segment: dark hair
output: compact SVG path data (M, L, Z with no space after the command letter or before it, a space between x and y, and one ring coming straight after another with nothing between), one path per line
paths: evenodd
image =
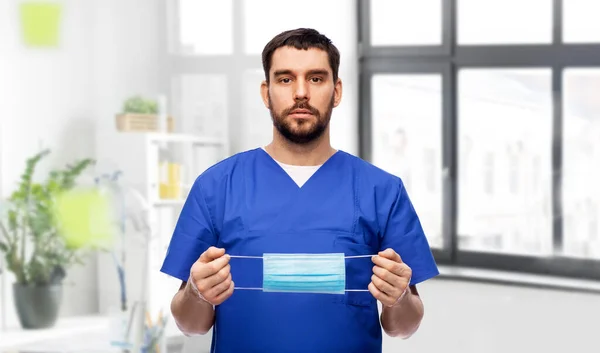
M272 60L273 53L279 48L287 46L305 50L311 48L315 48L323 50L327 52L335 83L337 81L340 62L340 53L331 40L324 35L313 29L307 28L300 28L292 30L284 31L273 38L264 48L262 54L262 62L266 80L269 83L269 76Z

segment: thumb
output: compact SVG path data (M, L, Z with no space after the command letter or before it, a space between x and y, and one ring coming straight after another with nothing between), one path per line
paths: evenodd
M211 246L203 253L202 254L199 259L200 262L207 263L212 261L224 255L225 253L225 249L221 248L217 248L213 246Z

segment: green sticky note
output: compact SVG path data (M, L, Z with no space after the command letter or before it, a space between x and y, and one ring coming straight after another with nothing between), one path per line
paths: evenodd
M59 43L59 38L61 14L62 7L61 4L44 2L27 2L20 5L21 23L23 35L23 39L26 45L36 47L57 47Z

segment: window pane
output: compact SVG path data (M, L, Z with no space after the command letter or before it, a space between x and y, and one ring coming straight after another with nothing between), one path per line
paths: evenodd
M564 253L570 256L600 259L600 120L599 116L600 108L600 103L597 96L600 91L600 68L594 69L568 69L564 71L564 99L563 110L564 114L563 133L563 185L562 202L564 218L563 227Z
M173 81L173 110L175 113L174 119L179 128L187 133L213 137L224 136L226 127L224 123L227 121L227 76L214 74L186 74L175 78Z
M347 22L354 23L352 7L342 1L305 0L301 2L285 0L243 0L244 12L244 31L245 53L250 54L260 54L265 46L272 37L286 30L302 27L314 28L330 38L341 51L339 43L349 36ZM352 34L353 43L355 43L355 38Z
M227 55L233 53L233 0L179 0L179 47L178 54L195 55Z
M551 0L458 0L458 43L462 45L497 44L546 44L552 42L552 17L553 9Z
M372 163L402 179L420 217L426 234L432 247L441 248L442 244L442 147L442 96L441 92L442 78L439 74L392 74L388 75L375 75L372 80Z
M595 43L600 42L600 23L598 20L598 13L600 13L600 2L597 0L571 0L563 1L563 41L567 43Z
M552 252L551 179L552 96L551 69L469 69L459 71L458 111L459 119L458 224L459 248L463 250L486 251L516 254L547 254Z
M370 42L374 46L407 45L442 45L442 0L371 0L370 26L371 34Z

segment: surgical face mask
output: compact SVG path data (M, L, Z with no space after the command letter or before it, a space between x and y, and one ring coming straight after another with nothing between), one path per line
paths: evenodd
M345 259L372 257L372 255L346 256L342 253L331 253L327 254L265 254L261 257L231 255L231 258L263 259L263 288L236 287L233 289L248 290L261 290L267 292L321 293L326 294L343 294L349 291L368 291L368 289L346 289L346 282Z

